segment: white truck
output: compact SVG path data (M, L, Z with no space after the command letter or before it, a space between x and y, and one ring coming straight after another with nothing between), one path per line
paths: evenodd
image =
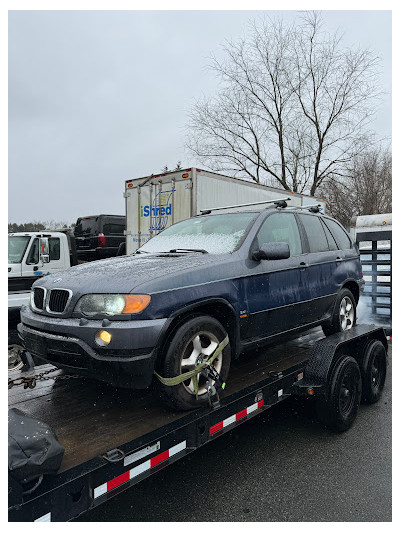
M21 306L29 302L30 290L33 283L37 278L46 275L65 269L77 263L70 258L70 248L67 234L60 232L20 232L8 234L8 306L9 310L16 310L21 308Z
M31 287L35 280L42 276L48 275L65 269L77 263L74 242L67 233L56 231L46 232L27 232L9 233L8 238L8 342L9 347L8 356L9 370L19 369L22 365L20 357L21 346L19 344L16 326L19 321L19 312L22 305L29 303Z
M325 199L310 196L270 187L241 179L235 178L196 168L188 168L182 170L126 180L124 194L126 209L126 254L132 253L155 235L172 224L199 214L203 211L222 206L230 207L240 204L252 204L251 209L254 209L254 203L260 202L260 209L266 206L263 202L290 197L290 206L302 206L320 204L321 211L325 212ZM241 208L246 210L246 205Z

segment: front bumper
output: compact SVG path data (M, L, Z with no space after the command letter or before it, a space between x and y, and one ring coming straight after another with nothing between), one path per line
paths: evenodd
M91 377L119 386L137 389L145 388L150 385L158 352L158 345L163 332L168 325L168 319L120 321L111 321L51 318L34 313L27 307L23 307L21 314L22 323L18 325L18 331L25 347L30 353L56 366L78 374ZM105 330L112 334L112 340L107 348L101 348L94 342L95 334L100 330Z

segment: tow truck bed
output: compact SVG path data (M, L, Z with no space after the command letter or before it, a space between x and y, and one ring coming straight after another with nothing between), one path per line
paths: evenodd
M9 408L14 407L50 425L65 449L61 469L56 475L46 476L41 484L31 493L23 493L24 487L11 484L9 488L9 521L64 521L69 520L100 504L160 469L177 460L293 394L303 394L310 385L306 378L309 368L318 392L322 393L337 353L351 353L355 358L362 357L366 344L372 340L379 340L387 348L386 336L381 328L363 325L325 339L320 327L294 340L245 355L232 366L226 388L220 395L220 403L211 407L205 407L189 412L173 412L165 409L151 391L133 391L114 388L102 383L83 378L38 381L34 389L23 389L22 385L9 388ZM54 367L46 365L35 369L36 374ZM20 373L9 373L9 378L16 378ZM62 374L61 370L56 370L51 376Z

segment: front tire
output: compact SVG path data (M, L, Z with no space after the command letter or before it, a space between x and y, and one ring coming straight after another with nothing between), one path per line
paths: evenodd
M195 368L197 364L208 359L227 334L221 323L212 317L203 315L192 318L179 327L172 338L160 368L160 374L167 378L177 376ZM166 386L158 383L159 388L163 401L170 407L176 410L189 410L208 404L208 394L205 386L206 380L201 375L199 378L195 377L175 386ZM229 343L214 361L213 365L218 372L224 382L228 375L231 359L231 351ZM198 395L197 400L195 394L194 379L198 379Z
M356 323L356 303L353 295L349 289L342 289L338 294L335 304L331 323L321 327L326 336L332 335L332 334L345 331L351 329Z

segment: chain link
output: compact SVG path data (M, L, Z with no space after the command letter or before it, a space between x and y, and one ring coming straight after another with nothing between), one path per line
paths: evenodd
M65 374L54 376L50 376L48 375L54 372L59 371L57 368L53 368L34 375L28 376L21 376L14 379L8 378L8 390L15 386L23 385L24 389L34 389L38 381L55 380L64 380L80 378L82 377L78 375Z

